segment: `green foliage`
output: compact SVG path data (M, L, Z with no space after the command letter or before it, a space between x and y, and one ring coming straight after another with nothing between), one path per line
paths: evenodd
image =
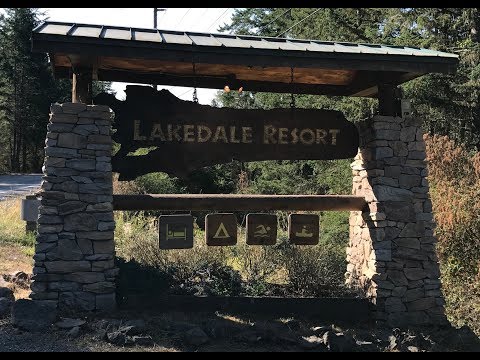
M50 104L56 102L71 102L71 80L54 80L46 53L32 53L31 48L31 31L39 22L44 15L34 8L6 8L4 16L0 17L0 81L0 150L0 172L41 172L44 154L44 144L49 114ZM100 91L109 91L110 83L97 82L93 88L94 93Z
M241 34L276 36L292 28L282 36L293 38L375 43L383 43L395 45L421 47L456 53L460 55L460 63L456 75L430 74L402 85L406 98L411 99L414 111L424 120L425 128L432 134L447 135L458 142L466 144L468 148L480 148L480 104L478 100L480 92L480 13L478 8L325 8L320 10L312 8L293 8L285 13L285 8L257 8L255 9L238 9L234 12L231 24L224 26L221 30ZM299 96L297 100L298 107L307 107L336 109L344 112L348 119L354 121L365 117L377 109L376 101L367 99L340 98L321 96ZM267 94L255 94L255 100L249 100L261 108L288 106L289 95ZM299 25L293 25L315 11L317 12ZM226 106L231 106L222 98Z
M136 183L142 188L145 193L152 193L165 194L180 193L184 192L184 188L178 184L178 179L169 177L167 174L158 172L156 173L150 173L142 176L136 179Z
M313 160L301 161L291 161L282 160L278 161L252 162L245 165L246 171L248 175L248 186L243 187L242 192L247 193L274 194L345 194L351 192L350 160L344 160L318 161Z

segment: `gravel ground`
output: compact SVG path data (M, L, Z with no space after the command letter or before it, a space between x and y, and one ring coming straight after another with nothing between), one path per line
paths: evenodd
M149 352L157 352L198 351L202 352L219 351L235 351L239 352L254 351L270 352L277 351L306 351L323 352L332 351L383 352L470 351L479 351L480 340L467 328L458 329L448 328L402 330L398 329L358 328L328 324L318 324L311 320L259 318L253 319L246 316L242 317L222 314L174 313L163 314L147 313L142 314L123 311L116 314L116 319L107 319L93 318L89 315L81 318L87 321L76 338L72 338L67 334L68 330L58 329L54 326L48 331L37 333L31 333L20 330L11 325L9 318L0 319L0 352L81 352L85 351L102 352L134 351ZM108 343L106 334L121 330L129 320L147 319L141 333L152 337L152 344L146 346L134 345L127 346ZM194 327L201 338L188 335Z
M57 332L34 333L24 332L20 331L12 326L8 320L0 320L0 352L22 352L26 351L33 352L54 352L77 351L86 351L67 339L66 339L64 335Z

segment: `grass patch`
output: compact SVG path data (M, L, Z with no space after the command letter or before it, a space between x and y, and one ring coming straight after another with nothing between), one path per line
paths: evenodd
M28 254L33 255L34 251L35 237L34 233L26 233L25 229L26 223L20 218L21 206L21 198L15 198L2 201L0 203L0 244L16 244L25 247L25 252Z

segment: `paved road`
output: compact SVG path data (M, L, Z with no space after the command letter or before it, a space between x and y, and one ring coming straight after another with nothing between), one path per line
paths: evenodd
M0 200L3 200L9 197L23 196L29 194L34 193L39 190L41 184L41 180L42 174L12 174L8 175L0 175Z

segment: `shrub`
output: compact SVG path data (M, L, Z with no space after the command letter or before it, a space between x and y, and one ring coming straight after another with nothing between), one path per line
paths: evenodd
M313 296L317 297L334 296L343 296L351 294L344 284L344 275L346 267L346 263L344 251L339 252L337 247L324 243L316 246L302 247L291 245L286 245L286 250L284 254L286 268L288 276L288 286L291 292L299 296Z
M480 334L480 196L480 153L469 152L462 146L456 144L446 136L425 136L427 148L427 155L429 174L430 192L436 225L435 234L438 238L437 249L441 270L441 278L446 304L447 314L452 322L457 325L469 324L473 330Z
M234 296L239 295L262 296L268 295L297 296L336 296L348 294L344 286L345 258L345 245L346 237L340 237L341 241L333 242L329 241L313 247L293 247L286 244L286 231L279 230L280 242L275 246L251 246L241 242L233 247L207 247L203 240L204 232L197 227L194 230L196 243L193 249L161 251L158 246L158 238L155 220L142 214L134 215L118 212L115 215L117 224L115 232L118 255L126 259L127 263L138 264L138 270L149 268L154 269L144 275L149 279L161 281L160 287L169 286L169 292L179 294L214 295ZM245 231L240 228L240 235ZM124 284L123 289L129 289Z

